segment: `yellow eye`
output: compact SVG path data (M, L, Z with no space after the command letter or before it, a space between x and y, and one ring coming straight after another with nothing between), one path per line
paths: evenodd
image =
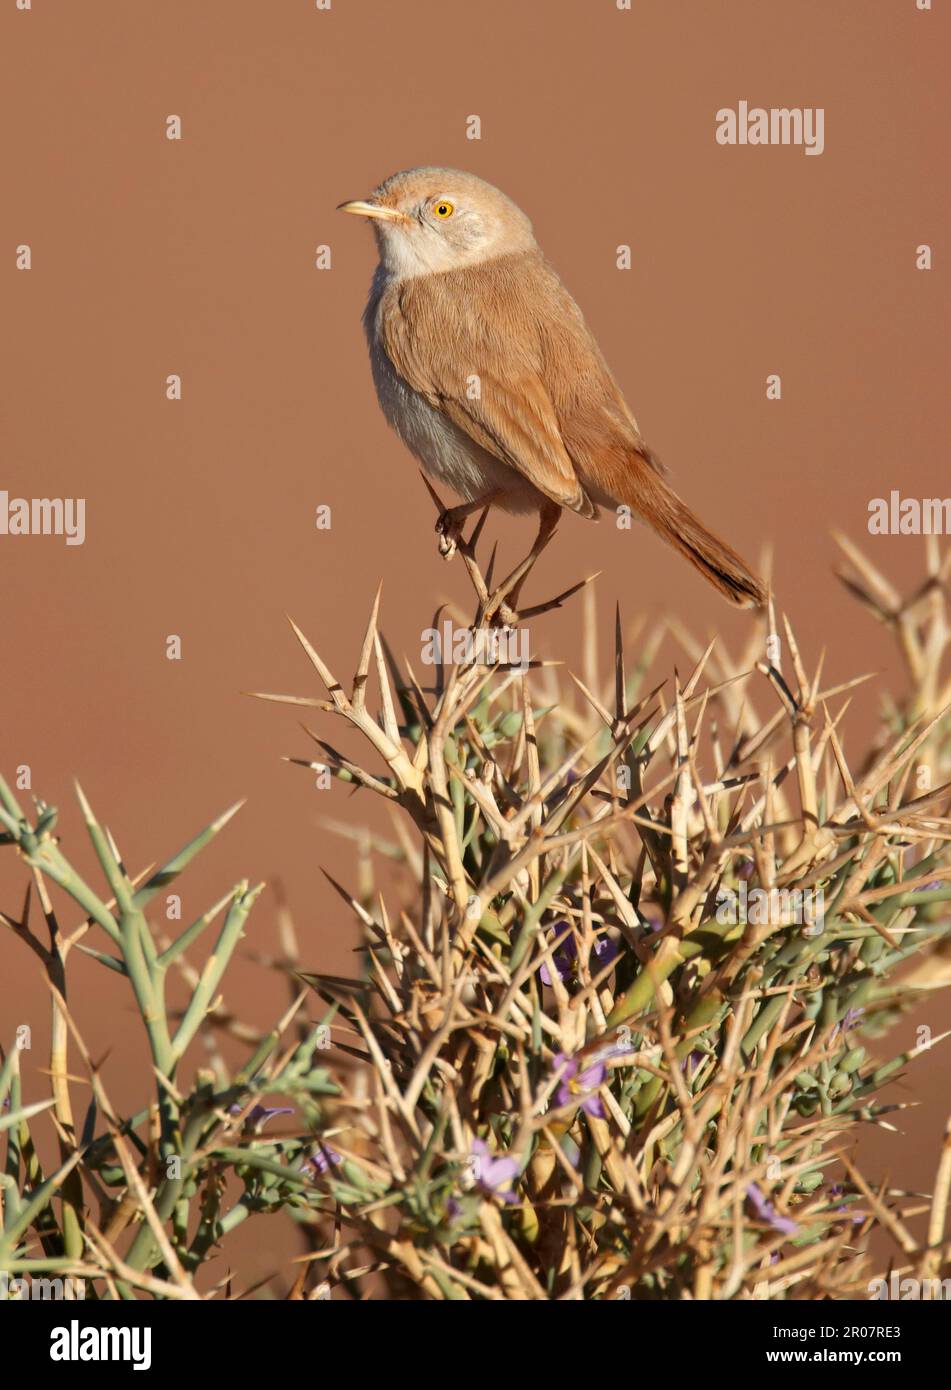
M435 203L433 207L434 215L441 220L445 220L452 216L454 211L454 205L447 200L443 199Z

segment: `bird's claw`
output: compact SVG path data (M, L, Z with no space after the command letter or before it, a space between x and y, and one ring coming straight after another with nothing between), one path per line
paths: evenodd
M451 559L455 553L463 530L463 522L454 516L449 510L440 515L435 525L435 529L439 538L438 543L439 552L444 559Z

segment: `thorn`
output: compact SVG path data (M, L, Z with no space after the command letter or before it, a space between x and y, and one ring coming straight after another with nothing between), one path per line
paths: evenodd
M480 537L491 508L488 505L481 514L468 541L468 549L473 553Z
M215 834L228 823L247 802L247 798L242 798L229 808L211 824L211 829Z
M86 824L92 826L97 825L96 819L79 781L74 779L74 786Z
M441 500L424 472L420 470L420 476L426 487L440 515L445 513L447 509Z

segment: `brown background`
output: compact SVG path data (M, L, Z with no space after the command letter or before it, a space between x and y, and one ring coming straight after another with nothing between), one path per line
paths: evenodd
M320 825L328 815L359 824L364 812L338 789L321 801L306 774L278 760L308 747L290 711L241 699L242 688L315 691L282 616L291 611L340 672L350 670L374 587L384 576L384 625L396 650L415 654L436 600L467 595L461 573L436 557L431 502L375 406L359 321L373 260L368 229L333 212L395 169L428 162L464 166L499 184L531 214L541 243L584 308L646 434L695 508L752 558L773 545L777 591L811 660L826 643L833 678L876 667L900 679L892 648L831 578L833 525L862 540L870 496L946 491L943 444L947 311L947 6L922 14L911 0L690 3L641 0L626 14L611 0L337 0L323 13L308 0L36 0L29 13L4 0L0 24L4 150L0 259L4 322L2 486L13 495L85 496L88 540L78 549L52 538L0 538L3 772L28 762L37 792L64 807L64 848L88 867L69 780L77 774L134 868L165 855L238 796L251 802L183 886L188 919L240 876L283 878L310 964L342 968L356 936L320 878L321 863L353 882L354 848ZM533 581L539 593L599 567L598 616L606 636L616 597L627 615L671 611L737 645L747 626L653 537L569 519ZM117 980L84 962L75 1006L94 1050L115 1049L106 1074L117 1103L132 1103L141 1044ZM721 148L714 140L715 111L739 102L826 108L826 153L817 158L793 148ZM929 1186L943 1122L947 1063L916 1073L932 1099L899 1136L875 1144L870 1162L901 1167L904 1184ZM25 951L0 942L2 1037L26 1020L42 1032L46 1000ZM282 989L241 963L227 997L263 1024L284 999ZM874 556L903 583L920 572L920 541L875 539ZM537 624L536 646L560 623L562 655L577 650L578 612ZM262 949L274 945L272 905L264 903L253 932ZM515 524L494 522L510 556L524 537ZM915 271L915 247L935 246L935 270ZM782 374L783 401L765 401L765 377ZM167 374L183 375L184 400L165 400ZM33 270L14 270L14 247L32 245ZM317 504L334 508L330 533L312 527ZM184 660L165 660L167 634L183 636ZM317 244L331 244L333 270L313 269ZM615 269L617 244L633 246L633 271ZM868 728L876 696L861 694L856 716ZM165 117L182 116L184 139L165 139ZM465 140L465 118L481 116L482 142ZM0 905L13 908L4 858Z

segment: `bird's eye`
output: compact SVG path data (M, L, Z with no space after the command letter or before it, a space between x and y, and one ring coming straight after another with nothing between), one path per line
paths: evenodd
M445 220L452 216L454 211L454 205L447 200L443 199L434 204L433 209L435 216L441 220Z

